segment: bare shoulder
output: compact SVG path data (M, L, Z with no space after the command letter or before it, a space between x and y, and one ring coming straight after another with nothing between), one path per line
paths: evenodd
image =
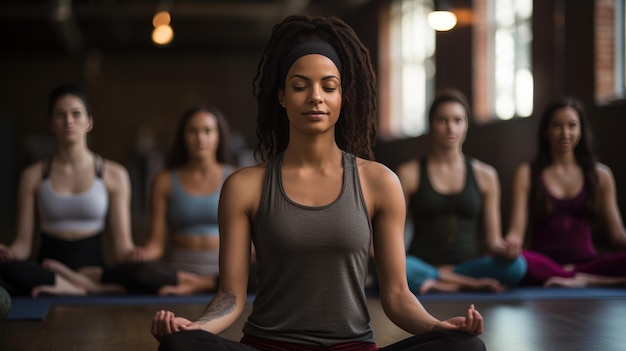
M595 169L598 176L598 179L601 185L603 184L612 183L614 182L614 177L612 171L609 166L599 162L597 162L595 166Z
M499 188L499 181L498 174L495 168L491 165L477 159L473 158L471 161L471 165L473 170L479 187L481 192L486 193L493 193L493 190Z
M367 185L375 187L373 188L385 187L394 184L399 183L399 178L392 170L385 165L379 162L357 158L357 165L361 181Z
M471 163L473 169L476 174L480 176L489 177L497 177L497 170L491 165L475 158L472 158Z
M26 167L22 172L20 176L20 184L23 189L31 189L33 190L38 187L41 181L43 174L44 160L38 161Z
M261 164L240 168L233 171L225 181L223 187L223 192L235 192L244 195L247 193L260 193L263 183L267 166L267 162Z
M599 176L612 176L612 172L609 166L599 162L597 162L595 166L596 172L597 172Z
M109 187L116 188L120 186L128 185L130 181L128 172L126 168L120 164L114 161L108 159L104 159L103 178L105 182Z

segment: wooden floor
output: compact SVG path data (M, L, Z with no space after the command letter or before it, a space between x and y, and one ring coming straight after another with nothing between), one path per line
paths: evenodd
M573 300L506 302L479 302L476 306L485 318L485 332L482 337L489 351L567 351L585 350L620 351L626 350L626 299L604 299L600 300ZM204 305L179 305L125 306L52 306L44 321L5 321L0 324L0 351L65 350L156 350L158 344L149 333L152 314L159 309L169 309L183 316L194 318L202 311ZM377 299L371 298L369 302L373 327L380 347L408 337L407 333L394 326L384 315ZM463 302L425 302L425 306L432 314L441 319L462 313L469 305ZM239 338L245 315L223 336L234 339ZM245 314L251 309L249 305Z

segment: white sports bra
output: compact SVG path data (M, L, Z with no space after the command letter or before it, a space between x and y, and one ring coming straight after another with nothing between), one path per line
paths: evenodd
M45 161L42 183L38 190L37 202L41 231L48 233L87 232L101 232L105 226L105 220L108 208L108 193L102 178L104 163L101 156L95 154L95 165L96 177L90 189L82 193L70 195L59 194L53 190L49 176L51 165L51 159Z

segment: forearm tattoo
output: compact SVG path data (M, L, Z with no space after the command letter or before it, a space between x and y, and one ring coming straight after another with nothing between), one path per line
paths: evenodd
M200 324L222 317L230 313L235 310L237 303L236 295L229 291L225 291L216 295L207 306L200 317L197 321Z

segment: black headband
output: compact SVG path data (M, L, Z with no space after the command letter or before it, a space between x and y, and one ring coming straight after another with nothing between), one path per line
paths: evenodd
M318 54L328 57L335 65L341 75L342 71L342 65L338 54L332 45L324 41L314 40L316 41L307 41L296 45L288 54L280 67L279 76L279 83L280 85L284 84L288 72L291 67L300 57L311 54Z

